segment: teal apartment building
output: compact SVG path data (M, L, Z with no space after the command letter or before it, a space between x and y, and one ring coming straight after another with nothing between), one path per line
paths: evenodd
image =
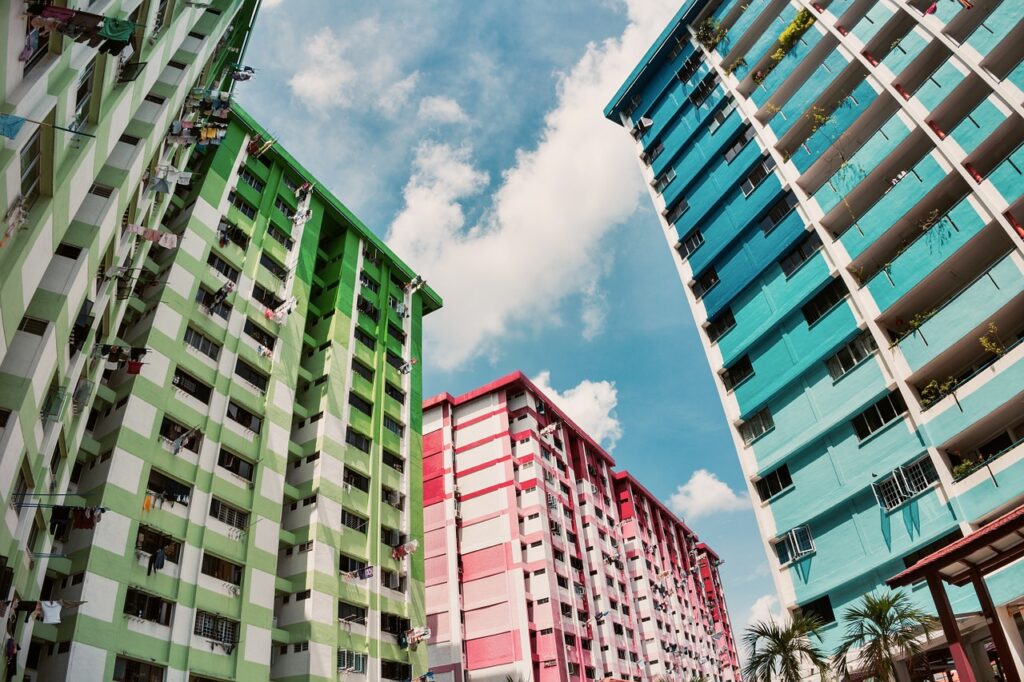
M1 3L0 216L0 501L0 600L8 625L0 668L17 680L116 680L122 682L224 682L230 680L407 680L427 673L426 649L409 640L425 626L422 550L421 317L441 306L440 298L232 99L252 74L242 64L258 0L97 0L76 11L64 3Z
M1024 4L1019 0L695 0L684 3L604 111L630 134L710 363L750 492L776 586L785 608L819 615L826 649L840 639L842 611L862 595L891 582L943 617L944 630L924 644L930 651L908 671L914 679L956 668L961 678L992 679L996 650L1005 680L1024 667L1024 565L1019 561L1024 477L1024 84ZM935 562L962 557L959 578ZM978 539L1013 528L985 551ZM981 586L967 574L978 568Z

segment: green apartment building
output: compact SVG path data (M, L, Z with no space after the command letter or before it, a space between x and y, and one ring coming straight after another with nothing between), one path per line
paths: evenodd
M442 305L440 299L227 95L241 74L247 37L259 4L256 0L93 0L84 13L16 0L0 4L2 104L5 126L0 145L0 470L0 595L8 625L0 669L16 666L15 679L213 682L231 680L406 680L427 672L423 589L421 447L421 317Z

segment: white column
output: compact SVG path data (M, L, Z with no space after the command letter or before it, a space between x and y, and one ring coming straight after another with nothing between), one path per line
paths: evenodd
M1006 636L1011 652L1012 660L1009 664L1015 666L1018 671L1024 671L1024 640L1011 612L1008 606L996 607L996 612L999 620L999 624L1002 628Z

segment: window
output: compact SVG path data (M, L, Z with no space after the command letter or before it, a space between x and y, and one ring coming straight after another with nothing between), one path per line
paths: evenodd
M346 431L346 442L365 453L369 453L372 443L370 438L361 434L350 427Z
M728 98L727 103L715 112L709 121L708 126L708 130L710 134L714 134L721 125L727 120L729 116L737 107L735 100Z
M238 643L239 623L221 616L197 609L194 630L194 634L223 643Z
M782 270L787 278L793 275L799 267L813 256L822 245L821 240L817 233L812 231L804 238L780 260L780 266Z
M360 271L359 280L362 285L374 293L379 293L380 289L379 283L371 277L364 271Z
M688 99L694 107L701 107L714 91L719 81L717 73L711 72L705 76L689 95Z
M292 216L292 209L288 202L286 202L281 196L277 196L274 203L275 207L283 214L288 217Z
M151 469L147 484L147 491L155 494L161 497L162 503L177 503L188 505L191 497L191 487L172 478L155 469Z
M345 573L350 573L364 569L367 565L366 562L342 553L339 560L339 571Z
M351 366L354 373L362 377L367 381L372 383L374 380L374 370L353 357Z
M853 419L852 423L858 439L862 441L872 434L898 418L907 410L902 397L898 391L893 391L869 407Z
M365 624L367 617L367 608L362 606L348 603L343 601L338 601L339 620L361 624Z
M230 452L222 447L219 453L218 461L218 465L230 472L248 481L252 481L254 472L254 464L247 460Z
M397 529L381 525L381 542L386 545L393 548L400 546L406 542L406 536Z
M798 202L796 196L791 192L787 192L782 198L775 203L759 221L759 226L763 234L767 235L791 212Z
M362 329L358 327L355 327L354 332L354 339L373 351L376 345L376 340L370 335Z
M726 390L731 392L737 386L754 374L754 371L748 355L745 355L738 360L730 367L722 372L721 375Z
M667 222L670 224L674 224L689 208L688 202L684 198L680 198L671 209L666 209L663 213Z
M676 172L673 168L669 168L662 173L658 178L656 178L653 184L654 189L657 194L661 194L676 177Z
M829 596L826 595L798 607L798 610L805 615L817 617L822 624L827 624L835 621L835 617Z
M373 404L352 392L350 392L348 399L349 405L368 416L372 416Z
M32 134L20 152L21 194L23 204L26 208L31 206L40 193L41 175L41 127L38 127Z
M402 357L390 351L387 351L385 359L388 364L397 369L401 369L401 368L405 363Z
M275 260L265 252L262 252L260 258L260 264L278 279L282 281L286 279L288 272L286 268Z
M643 152L640 156L641 160L647 165L649 165L664 152L664 144L659 141L651 148Z
M351 672L358 674L366 674L366 669L367 655L347 650L338 650L337 655L337 666L339 670ZM365 615L362 621L357 622L365 622Z
M200 286L197 292L195 300L212 314L215 314L223 319L227 320L230 314L232 308L225 300L213 305L215 294L204 287Z
M406 339L406 335L404 331L394 325L389 323L387 329L389 336L390 336L404 345Z
M115 661L115 666L112 678L113 682L164 682L164 668L154 664L128 659L118 656Z
M169 625L173 608L173 603L156 596L145 593L133 588L128 588L123 607L123 613L127 615L137 617L163 625Z
M383 463L388 466L399 472L403 472L405 463L402 458L384 449L383 454Z
M744 130L740 132L723 154L727 163L731 163L741 152L749 141L754 137L754 130L748 125Z
M690 286L696 299L699 300L710 290L720 282L716 271L712 267L697 278Z
M369 478L346 466L344 469L343 478L343 482L356 488L364 492L368 492L369 488Z
M837 380L877 349L874 339L869 331L864 331L850 342L825 361L833 380Z
M191 327L187 327L184 337L185 343L194 348L214 361L218 359L221 346Z
M396 572L388 570L381 570L381 581L384 587L395 591L404 592L406 591L406 578Z
M694 52L684 61L680 68L676 73L676 78L683 83L689 82L699 69L704 60L700 52Z
M385 394L395 400L404 405L406 396L404 392L389 383L385 383L384 390Z
M209 404L213 388L201 382L190 374L184 371L180 367L175 370L173 377L172 383L176 388L205 404Z
M189 428L178 423L165 415L162 421L159 433L165 439L169 441L175 441L180 438L181 440L180 444L181 446L198 454L202 443L202 433L197 429Z
M404 509L404 495L400 492L386 486L382 486L382 498L387 504L400 510Z
M396 435L400 438L404 436L404 425L403 425L389 416L385 414L383 418L383 423L384 427Z
M46 321L26 316L22 318L17 330L38 336L43 336L48 328L49 323Z
M294 244L293 239L279 227L271 222L268 226L267 234L273 239L284 246L290 251Z
M247 317L243 329L244 333L261 345L262 345L272 350L275 346L278 339Z
M412 672L412 668L409 664L386 660L381 660L381 675L384 680L402 680L411 679Z
M823 289L802 307L802 312L808 324L812 325L820 319L840 302L848 293L846 286L840 278L835 278Z
M229 196L229 203L237 209L244 215L251 220L255 219L257 214L257 209L235 192L233 190Z
M219 520L240 530L246 530L249 520L249 513L227 504L216 498L211 498L210 509L210 516Z
M253 298L272 310L275 310L284 305L285 301L277 297L270 291L258 283L253 284Z
M720 313L717 317L709 322L706 330L710 343L716 343L722 336L735 327L736 323L733 315L731 309L726 309Z
M930 458L926 456L910 464L896 467L891 474L872 484L877 503L886 511L894 509L906 501L925 491L934 483L938 481L938 474Z
M780 564L784 566L802 557L813 553L815 549L809 526L803 525L794 528L783 535L773 540L773 546Z
M201 566L201 570L203 574L216 578L236 586L240 586L242 582L243 572L243 567L234 563L218 557L204 551Z
M698 247L704 243L703 236L699 229L694 229L679 241L675 247L681 258L685 259L689 257Z
M268 385L269 378L264 374L240 358L236 362L235 374L256 388L261 392L266 392Z
M759 496L762 501L767 501L792 485L792 481L788 465L784 465L773 471L767 474L759 480L754 483Z
M234 402L229 400L227 411L227 416L234 421L253 432L260 433L262 426L262 418L256 415Z
M94 58L79 75L76 92L73 126L76 130L82 128L88 117L93 91L93 86L95 71L95 58Z
M343 509L341 513L341 523L345 526L365 535L369 521L365 518L357 515L345 509Z
M239 168L239 176L241 180L252 188L257 192L262 192L266 184L243 166Z
M748 445L760 436L774 428L774 424L770 410L767 407L755 414L739 426L739 431L744 443Z
M749 196L771 173L776 165L773 157L764 157L741 184L741 188L745 196Z
M222 259L217 255L211 251L208 257L208 265L218 272L225 276L229 280L237 284L240 274L239 270L235 268Z

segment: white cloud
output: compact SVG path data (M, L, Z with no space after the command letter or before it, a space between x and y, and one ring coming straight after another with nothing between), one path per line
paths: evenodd
M393 116L406 106L419 81L419 71L414 71L409 75L385 88L377 102L378 108L389 116Z
M713 473L705 469L698 469L685 484L679 485L669 500L669 506L687 521L721 512L727 512L743 510L751 506L749 497L745 492L739 493L733 490Z
M563 392L559 392L551 386L550 371L544 370L531 380L538 388L552 399L560 409L590 436L608 450L612 450L622 435L622 428L615 412L617 404L617 391L614 382L582 380L578 385Z
M750 608L745 626L761 621L772 621L781 622L784 620L783 611L779 605L777 596L773 594L767 594L756 599Z
M459 177L480 177L465 149L433 144L418 149L405 193L405 206L390 226L388 244L426 278L445 300L445 308L427 318L425 329L433 363L449 370L475 357L494 355L502 339L546 323L559 323L567 303L574 304L570 331L587 340L601 330L605 305L597 291L606 260L604 238L636 210L644 189L631 142L622 130L602 117L604 106L679 6L677 0L628 0L630 21L621 37L589 45L578 63L559 80L556 105L547 115L535 149L518 151L514 165L503 173L479 220L467 226L460 203L480 193L483 183L471 182L456 186L445 181L451 168L431 168L424 155L442 157L459 168Z
M330 28L324 28L314 35L303 47L304 57L304 66L293 74L289 82L292 92L310 108L316 110L323 110L335 105L344 105L348 100L346 87L356 79L357 71L352 65L341 57L342 43Z
M261 10L270 9L274 8L282 4L284 0L262 0L260 7Z
M442 96L429 96L422 99L419 106L419 117L427 121L441 123L460 123L468 121L469 117L461 107L458 102L453 99Z

